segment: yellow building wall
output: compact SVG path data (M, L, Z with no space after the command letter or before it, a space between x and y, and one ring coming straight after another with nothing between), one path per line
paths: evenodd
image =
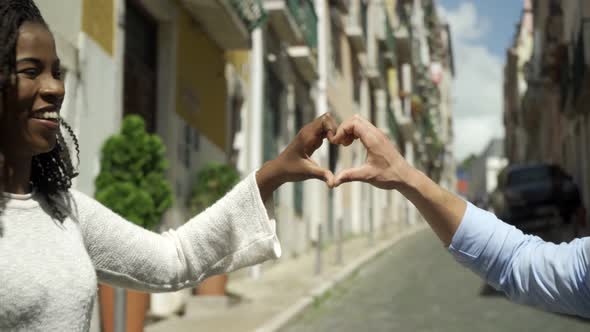
M115 27L114 20L115 16L114 11L114 0L83 0L82 11L82 30L98 43L110 56L113 56L114 50L114 41Z
M178 28L177 73L177 113L186 121L219 148L225 152L226 146L226 106L227 91L225 76L225 58L224 51L217 46L193 21L187 12L183 10L179 15Z
M249 83L249 79L250 73L249 74L250 54L250 50L232 50L226 51L225 58L226 56L226 61L234 66L240 75L243 80L247 83Z
M389 93L392 98L398 97L399 93L399 87L397 70L393 68L390 68L387 73L388 77L388 87Z
M385 0L385 7L387 15L391 18L390 19L394 18L396 16L395 14L396 10L395 9L397 5L398 0Z

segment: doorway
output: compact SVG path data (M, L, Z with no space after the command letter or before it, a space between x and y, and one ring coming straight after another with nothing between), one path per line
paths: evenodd
M157 94L158 78L157 74L158 64L158 24L155 18L148 13L142 6L135 1L130 0L126 2L124 69L123 106L124 116L131 114L140 115L145 121L147 131L155 134L157 121Z

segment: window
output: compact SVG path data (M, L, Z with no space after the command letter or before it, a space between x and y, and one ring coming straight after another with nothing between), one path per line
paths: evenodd
M360 65L356 57L353 57L353 95L354 101L358 104L356 105L360 105L361 85L362 82L361 69Z
M193 134L192 129L188 124L185 124L184 129L184 138L183 145L182 158L183 164L187 170L191 168L191 156L192 138Z
M267 76L265 100L266 100L266 105L264 113L264 135L264 146L263 153L265 161L273 159L278 153L277 139L280 133L281 118L280 113L282 108L282 104L281 102L284 90L284 87L282 82L269 66L267 66Z
M199 151L200 147L200 133L195 129L193 129L193 137L192 144L194 151Z
M295 182L294 185L294 209L297 216L303 216L303 182ZM295 109L295 124L296 132L302 128L303 124L303 112L301 108L298 104Z
M184 167L188 170L190 170L192 166L192 155L194 150L198 150L199 146L199 136L198 132L191 127L185 123L182 132L182 136L177 147L177 151L178 159Z
M331 66L331 77L338 77L342 72L342 55L340 34L340 30L336 23L335 23L338 18L339 20L339 15L336 9L331 9L330 32L330 38L331 44L330 57L332 61L330 62Z

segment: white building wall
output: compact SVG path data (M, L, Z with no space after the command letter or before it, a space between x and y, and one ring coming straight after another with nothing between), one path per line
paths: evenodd
M79 168L80 176L74 180L74 187L90 195L94 195L94 180L100 169L99 165L100 151L104 140L117 131L120 125L121 104L120 95L117 91L121 81L117 67L116 57L122 53L120 49L116 49L114 58L106 52L91 38L81 31L81 0L64 0L59 6L55 6L55 1L45 0L35 1L39 7L55 37L58 54L66 73L65 77L66 94L62 109L62 116L72 127L78 138L80 145L80 163Z
M100 159L102 146L106 139L118 131L121 123L122 108L118 93L113 87L114 83L120 80L114 61L94 40L88 37L85 33L81 33L80 48L80 80L76 92L76 102L68 105L75 105L75 115L70 115L74 120L76 131L80 144L80 175L76 182L76 188L88 194L93 195L95 190L94 181L100 170Z

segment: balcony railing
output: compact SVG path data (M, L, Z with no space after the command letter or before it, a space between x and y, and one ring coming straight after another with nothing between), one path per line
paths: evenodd
M313 49L317 48L317 25L318 19L314 7L312 0L287 0L288 7L298 24L302 31L305 42L309 47Z
M361 24L363 31L364 38L367 39L368 16L368 5L366 1L364 0L359 0L360 2L360 12Z
M391 107L390 103L388 103L387 108L387 122L389 129L390 135L392 139L399 143L399 129L397 121L395 116L394 111Z
M230 4L234 7L238 15L243 22L247 27L249 31L253 30L262 24L263 24L267 17L267 15L262 4L262 0L229 0Z
M388 14L385 14L385 42L387 50L387 58L390 64L394 65L396 61L396 43L394 31L392 27L390 19Z

